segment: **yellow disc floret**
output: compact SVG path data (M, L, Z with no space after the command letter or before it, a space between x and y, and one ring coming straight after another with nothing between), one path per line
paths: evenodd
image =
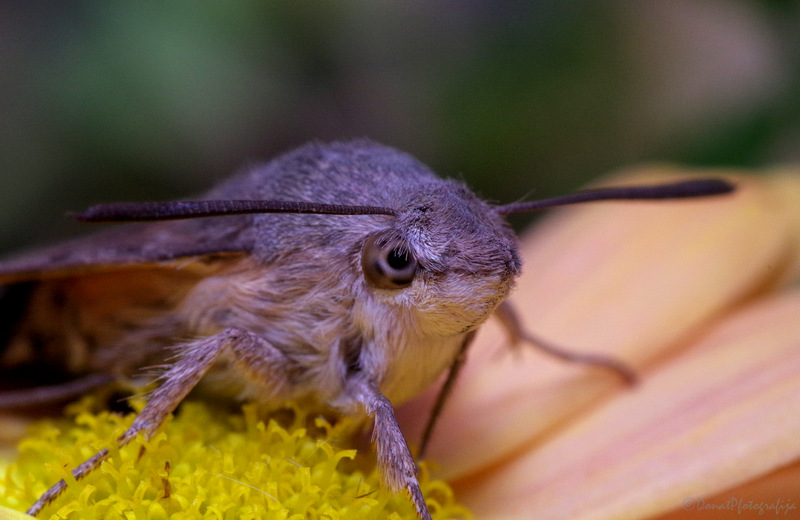
M395 494L382 488L376 470L364 472L351 462L357 451L339 448L354 425L346 419L333 424L322 418L312 418L297 407L263 420L254 405L245 405L242 412L229 413L198 402L189 402L149 440L141 436L120 450L114 446L116 438L131 424L134 414L124 416L109 412L92 413L88 399L72 407L73 422L40 422L20 444L17 459L0 467L0 505L22 512L50 486L62 478L68 483L66 491L40 513L40 519L177 520L213 519L220 520L390 519L395 520L417 518L413 506L405 493ZM470 514L455 502L448 484L429 480L423 464L419 480L434 519L467 518ZM110 448L110 456L99 468L77 483L69 471L101 449Z

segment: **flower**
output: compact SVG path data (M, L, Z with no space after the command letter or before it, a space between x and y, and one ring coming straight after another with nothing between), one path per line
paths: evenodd
M338 448L354 430L354 422L342 419L334 425L319 417L310 417L300 408L279 411L265 424L255 405L244 405L243 412L226 412L200 402L184 402L178 414L147 441L142 435L123 449L113 448L115 439L129 426L135 414L124 416L108 412L92 413L86 399L73 408L74 421L42 422L20 443L18 459L4 468L0 484L0 504L15 510L23 510L61 477L69 482L66 491L42 511L42 518L63 519L234 519L311 519L416 518L416 513L409 497L382 489L377 471L363 471L358 462L347 464L356 457L356 450ZM448 485L428 479L424 466L419 480L434 518L466 518L470 514L455 503ZM68 472L103 447L111 447L111 456L102 466L77 483ZM0 510L0 518L7 520L32 518L22 514Z
M428 455L479 519L621 519L650 518L672 512L671 518L718 518L727 510L738 518L759 515L759 509L786 513L800 509L800 290L790 285L800 274L800 169L776 169L759 176L727 171L686 172L666 167L653 167L624 173L612 182L630 184L690 175L723 175L739 185L734 195L682 201L601 203L557 211L522 239L524 271L512 300L528 329L554 343L579 350L603 352L631 365L641 377L638 385L629 389L608 371L559 362L527 347L508 353L508 341L498 324L489 322L479 334L461 378L441 418ZM412 440L421 428L418 411L429 407L433 391L401 410L404 426Z

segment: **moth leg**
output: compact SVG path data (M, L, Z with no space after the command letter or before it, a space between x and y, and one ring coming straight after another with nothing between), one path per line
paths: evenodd
M20 390L0 392L0 409L15 408L24 408L61 402L76 398L96 388L112 383L117 380L113 375L104 373L93 373L77 379L54 385L42 386Z
M210 337L183 345L179 356L161 376L162 383L149 397L147 403L142 411L134 420L130 428L117 438L119 447L126 445L141 432L148 436L155 432L158 428L189 392L196 385L225 349L230 349L236 359L249 360L260 352L263 356L257 369L265 371L273 355L279 355L279 351L258 337L250 333L234 329L229 329ZM40 497L28 510L28 514L34 516L65 489L67 484L64 480L60 480ZM103 449L70 472L77 479L81 479L102 463L109 455L108 449Z
M621 361L608 356L575 352L547 342L525 330L513 306L508 301L504 301L497 308L495 312L510 337L513 346L521 342L525 342L552 356L566 361L595 366L613 371L628 385L636 384L637 378L635 371Z
M124 446L142 432L149 436L156 430L185 397L197 384L226 348L231 350L237 357L242 350L251 351L242 343L264 342L250 333L234 329L227 329L221 333L183 346L179 356L159 378L162 382L150 395L143 410L135 419L130 428L118 438L119 447Z
M368 414L374 418L374 423L372 440L376 447L377 460L383 480L387 487L395 492L405 488L408 492L415 506L418 516L422 520L431 520L418 480L416 465L395 416L391 403L380 391L377 385L373 381L362 378L355 378L349 382L351 394L364 405Z
M419 454L419 458L423 458L428 446L436 423L442 411L447 400L452 393L455 383L466 361L468 349L474 339L476 331L472 331L466 334L457 354L449 368L445 381L438 393L433 407L428 418L420 443Z

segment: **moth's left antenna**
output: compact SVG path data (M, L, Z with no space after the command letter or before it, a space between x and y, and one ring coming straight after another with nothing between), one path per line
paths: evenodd
M144 202L127 202L100 204L91 207L81 213L69 214L78 220L86 222L128 222L188 219L232 215L268 213L320 214L341 215L396 215L397 211L389 207L330 204L296 201L264 200L199 200L193 201Z

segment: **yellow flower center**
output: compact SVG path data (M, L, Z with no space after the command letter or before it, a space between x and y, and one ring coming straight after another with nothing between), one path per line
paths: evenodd
M344 419L333 424L320 417L312 417L295 406L274 414L265 423L254 405L244 405L242 414L223 411L199 402L189 402L149 441L141 436L122 449L114 448L115 440L131 423L135 414L124 416L109 412L92 413L90 400L84 400L71 408L74 421L39 422L20 444L17 460L0 466L0 505L23 511L50 486L62 478L68 483L66 491L42 511L41 518L57 519L238 519L415 519L416 513L406 494L394 494L382 488L376 470L365 470L356 458L356 450L339 448L354 431L354 422ZM423 463L419 480L434 519L467 518L470 514L455 502L449 485L429 479ZM110 458L85 478L76 482L69 471L104 447L111 448Z

